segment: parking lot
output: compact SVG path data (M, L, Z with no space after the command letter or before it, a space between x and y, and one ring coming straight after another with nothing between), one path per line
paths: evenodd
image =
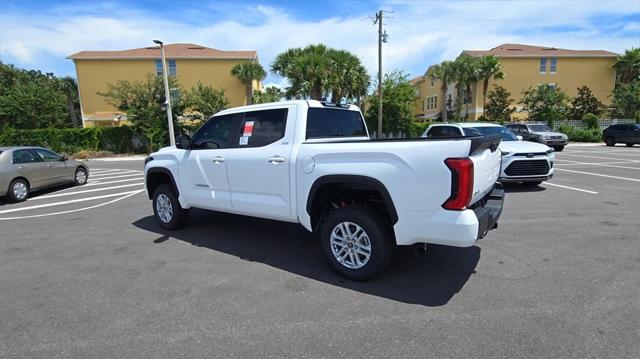
M369 282L352 282L337 276L325 262L313 237L297 225L194 210L187 228L174 232L164 231L155 223L143 183L142 161L88 161L92 173L88 185L40 192L22 204L0 204L0 357L131 357L142 358L219 357L265 358L274 357L471 357L636 358L640 348L640 147L571 145L556 155L555 178L537 188L510 184L500 227L469 249L429 246L426 256L417 258L410 248L400 250L385 275Z

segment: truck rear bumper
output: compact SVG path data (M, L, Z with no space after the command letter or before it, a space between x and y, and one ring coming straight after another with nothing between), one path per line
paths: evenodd
M469 247L474 245L477 240L485 236L487 232L494 228L502 212L505 193L501 183L496 183L492 191L465 211L451 211L440 208L433 212L419 211L398 211L399 219L394 226L397 245L410 245L418 243L429 243L459 247Z

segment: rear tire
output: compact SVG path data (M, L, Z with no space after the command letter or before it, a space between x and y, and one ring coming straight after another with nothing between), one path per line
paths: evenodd
M563 151L563 150L565 146L563 145L561 146L555 146L553 147L556 152L560 152Z
M156 189L153 196L153 209L155 218L163 228L172 230L180 228L185 223L188 213L188 211L182 208L172 187L167 184L161 184Z
M610 137L606 137L604 141L607 146L612 147L610 146L615 146L616 142L614 137L608 136Z
M336 209L324 220L319 229L320 240L323 252L327 260L339 274L353 280L360 281L369 279L381 273L388 265L392 258L394 250L394 243L392 231L380 214L365 206L355 206Z
M15 203L25 201L29 197L30 189L29 185L27 181L23 179L14 179L10 184L7 193L7 199L11 202Z

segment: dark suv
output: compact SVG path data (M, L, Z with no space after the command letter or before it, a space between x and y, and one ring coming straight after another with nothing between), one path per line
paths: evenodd
M617 143L624 143L630 147L636 144L640 144L640 124L617 124L607 127L603 132L603 140L607 146L613 146Z

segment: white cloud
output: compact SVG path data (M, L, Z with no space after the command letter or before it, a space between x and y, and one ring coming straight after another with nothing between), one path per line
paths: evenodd
M377 71L377 28L366 17L372 15L373 9L350 10L348 16L328 16L320 20L306 20L295 17L284 9L268 6L248 6L241 3L227 4L230 8L226 12L220 3L215 3L219 16L206 17L206 11L186 10L177 16L172 13L163 19L142 9L104 3L89 7L73 7L42 9L37 14L6 10L0 23L0 56L20 65L38 68L46 67L53 57L58 60L78 51L87 50L125 49L150 45L152 39L159 38L166 42L192 42L212 47L230 50L257 50L262 64L267 67L278 53L290 47L304 46L311 43L324 43L330 46L350 50L359 56L373 77ZM580 49L603 49L620 52L626 48L640 46L640 35L634 38L632 34L640 31L638 21L620 25L619 33L604 31L605 25L593 20L599 17L604 19L639 13L637 1L586 2L565 1L477 2L450 2L395 1L382 4L381 8L393 10L392 18L384 22L391 41L383 48L385 69L400 68L415 75L422 73L428 65L446 58L454 58L464 49L487 49L505 42L514 42ZM286 86L285 82L270 75L265 82ZM60 69L65 74L73 74L73 66L69 60L68 66Z

